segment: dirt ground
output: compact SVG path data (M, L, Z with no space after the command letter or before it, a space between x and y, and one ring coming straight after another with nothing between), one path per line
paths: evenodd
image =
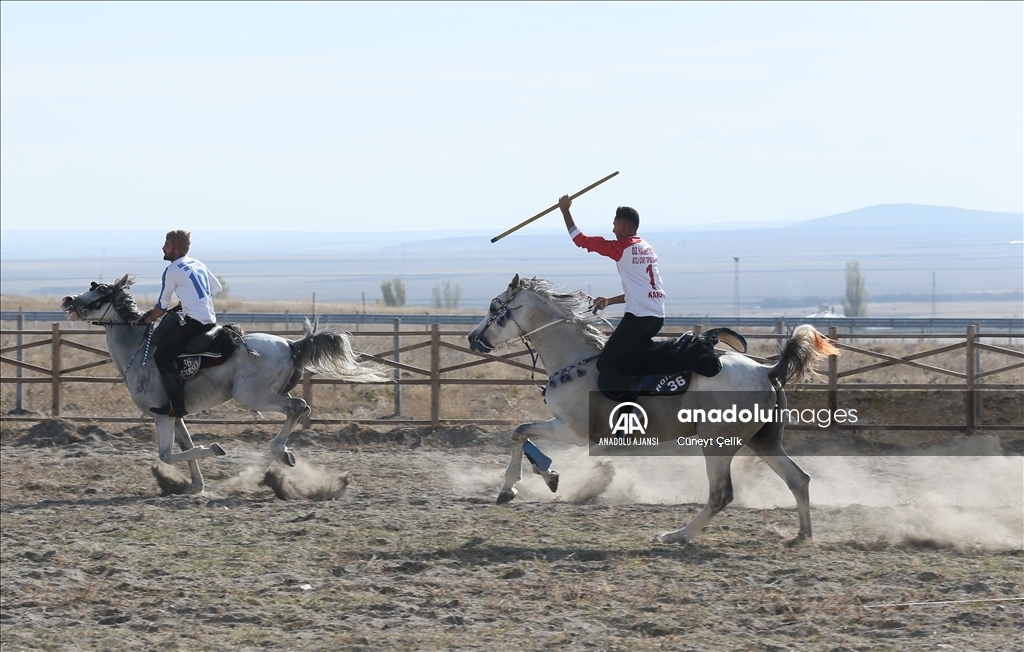
M301 461L289 476L295 484L349 486L337 500L281 500L261 485L271 432L257 429L193 433L198 443L221 442L229 456L202 462L208 489L199 496L162 496L152 473L157 451L151 426L106 429L51 421L2 426L0 642L4 650L161 649L431 650L435 649L972 650L1024 650L1024 515L1021 507L1024 466L1020 455L892 461L890 468L861 458L797 460L810 472L815 542L788 548L798 526L795 510L782 482L748 458L734 461L737 500L687 546L652 543L654 535L680 526L698 513L706 488L700 459L588 458L585 451L546 447L563 476L557 496L528 472L515 502L493 505L508 458L508 431L401 429L381 433L357 427L296 432L290 444Z

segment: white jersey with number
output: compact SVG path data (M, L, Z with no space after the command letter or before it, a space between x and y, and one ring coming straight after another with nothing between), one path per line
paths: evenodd
M638 235L613 241L600 237L585 236L577 227L570 231L570 235L577 246L608 257L615 260L622 284L625 301L625 311L639 317L648 316L665 317L665 294L658 266L658 258L652 247Z
M212 300L212 294L222 291L222 286L214 275L210 273L201 261L184 255L170 264L163 273L161 293L156 306L165 312L170 306L172 294L176 294L181 302L185 316L190 317L204 324L216 324L216 314Z

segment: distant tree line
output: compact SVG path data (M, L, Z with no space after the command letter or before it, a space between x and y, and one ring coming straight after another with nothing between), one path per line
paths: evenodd
M457 309L463 291L458 283L451 284L450 280L446 280L432 289L433 307L441 309ZM395 307L406 305L406 289L404 283L399 276L394 279L382 282L381 289L383 301L386 306Z
M448 279L441 284L432 289L434 308L440 308L453 309L457 308L461 295L462 290L457 282L453 287Z
M406 289L404 283L400 278L397 277L390 281L384 281L381 285L381 290L385 305L394 307L406 305Z

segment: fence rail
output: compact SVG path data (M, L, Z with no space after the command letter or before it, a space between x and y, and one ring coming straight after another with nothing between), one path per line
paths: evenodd
M982 424L979 395L984 390L1024 391L1024 383L987 383L984 379L1024 367L1023 351L981 341L985 339L1024 339L1024 332L988 332L971 323L961 333L842 333L839 326L828 327L828 335L842 350L876 359L868 364L840 369L840 356L829 356L825 382L805 384L800 387L827 390L829 409L836 410L840 390L961 390L965 392L964 424L938 427L926 425L864 425L859 428L925 429L957 429L971 432L983 426L987 429L1020 430L1020 424ZM426 330L400 330L408 316L389 316L394 330L351 332L353 338L392 337L391 349L363 354L394 370L394 419L307 419L303 426L360 422L380 424L431 424L465 422L486 425L515 423L505 419L444 419L441 414L441 392L444 385L482 385L517 386L537 384L532 379L486 378L453 378L448 374L473 367L498 364L536 373L539 378L546 378L546 370L518 360L529 352L520 350L498 355L475 352L465 346L446 341L442 337L466 338L467 330L441 330L440 324L432 322ZM113 363L105 349L65 339L71 335L104 336L104 330L62 329L62 322L54 322L49 329L24 329L24 323L31 313L22 314L15 330L0 330L2 337L16 336L16 344L0 348L0 363L17 371L15 376L0 376L0 384L16 384L16 407L3 420L39 420L23 415L22 386L26 384L49 384L51 388L50 416L86 421L143 422L140 418L103 416L69 417L62 414L62 386L68 383L120 383L120 377L75 375L82 371ZM948 376L952 382L922 384L849 382L856 376L896 365ZM903 356L895 356L857 346L857 340L957 340L952 343ZM402 386L430 386L429 418L414 419L402 418ZM343 383L306 372L300 380L303 399L315 406L314 386ZM62 351L67 347L98 356L98 360L70 367L62 366ZM949 369L926 359L963 350L964 372ZM27 349L49 346L50 368L23 361ZM429 348L429 368L402 363L402 353ZM1015 362L982 370L981 352L1012 358ZM269 420L204 419L204 423L231 424L275 423ZM442 353L447 351L475 357L471 362L453 361L446 365ZM787 336L781 333L750 333L748 340L781 340ZM291 338L302 335L295 330L259 331ZM778 356L752 357L761 362L770 362ZM274 323L264 314L259 314L260 323ZM39 376L25 377L24 371L36 372ZM43 338L25 343L26 336ZM690 324L699 333L701 324Z

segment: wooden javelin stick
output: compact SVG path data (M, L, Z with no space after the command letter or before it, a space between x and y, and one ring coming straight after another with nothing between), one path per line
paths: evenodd
M508 235L524 227L558 208L558 203L543 211L497 236L491 239L491 242L494 243ZM570 196L570 199L574 199L614 177L620 173L616 171L576 193Z

